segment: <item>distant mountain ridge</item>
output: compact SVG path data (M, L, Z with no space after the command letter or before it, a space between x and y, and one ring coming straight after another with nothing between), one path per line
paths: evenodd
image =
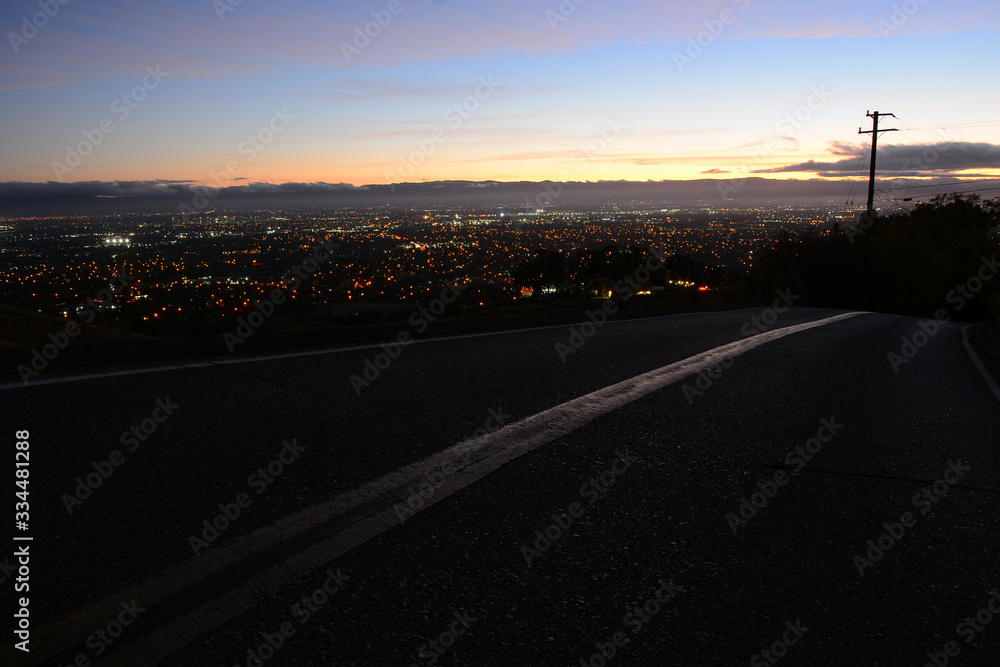
M12 182L0 183L0 214L9 216L95 214L131 212L198 212L212 210L279 209L314 209L371 206L474 206L549 207L622 204L640 202L651 207L794 205L843 204L852 186L847 180L784 180L738 177L731 179L703 179L684 181L601 181L542 182L463 181L459 180L360 186L341 183L249 183L215 189L181 181L95 181L70 183L50 182L40 183Z

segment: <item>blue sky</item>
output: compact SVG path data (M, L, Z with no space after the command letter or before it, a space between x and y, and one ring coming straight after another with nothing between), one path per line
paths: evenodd
M0 182L158 180L207 183L229 164L232 182L322 182L359 184L447 179L504 180L692 179L837 160L847 144L860 151L869 139L857 135L868 109L895 112L904 131L884 136L883 142L920 148L945 141L968 144L963 164L949 163L949 175L998 175L1000 134L1000 7L990 2L869 2L803 3L734 0L683 3L574 1L460 3L453 0L392 0L365 2L178 0L170 3L42 0L6 1L0 12L5 39L0 48L0 102L5 128L0 144ZM122 118L122 100L145 82L141 100ZM779 177L812 178L816 173L786 170ZM147 67L165 73L160 81L150 80ZM257 149L246 151L247 137L257 137Z

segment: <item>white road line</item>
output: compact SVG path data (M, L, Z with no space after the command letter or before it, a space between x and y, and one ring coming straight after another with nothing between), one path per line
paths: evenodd
M127 369L76 375L61 375L30 381L26 385L22 382L11 382L0 384L0 391L5 390L53 384L59 384L105 378L190 369L209 368L219 365L232 365L357 351L373 349L379 349L384 342L378 343L292 352L286 352L264 356L250 355L215 357L206 361ZM498 331L414 339L411 344L418 344L476 338L566 328L579 325L584 322L571 323ZM605 324L619 324L628 322L647 321L707 314L704 312L691 312L645 318L610 320ZM735 313L759 309L755 307L723 311L714 311L721 313ZM403 326L400 331L407 330Z
M34 636L50 655L83 638L66 636L70 629L95 627L126 599L135 599L140 607L150 607L227 566L251 556L291 536L342 515L431 472L455 467L454 463L488 448L496 451L491 456L453 471L417 510L409 509L407 519L488 475L506 463L560 437L569 434L593 420L671 384L785 336L866 314L861 312L853 312L782 328L730 343L609 386L554 407L480 437L464 441L329 500L288 515L268 525L205 551L202 555L172 565L147 579L35 629ZM273 595L328 562L399 524L401 519L391 507L377 513L259 573L109 657L107 665L149 664L162 660L205 633L221 625L260 602L263 595ZM7 645L0 650L0 658L6 653Z
M983 363L980 357L971 344L968 337L968 330L971 325L965 325L962 329L962 341L965 348L974 365L983 379L998 401L1000 401L1000 388L990 372Z

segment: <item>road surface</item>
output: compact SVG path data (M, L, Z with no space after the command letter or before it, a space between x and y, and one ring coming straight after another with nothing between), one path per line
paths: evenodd
M16 431L29 431L30 519L26 530L16 530L12 508L2 520L9 546L3 565L3 664L326 665L801 665L996 664L1000 656L1000 544L996 508L1000 483L1000 404L964 348L959 323L933 325L906 317L785 307L683 315L572 328L564 326L418 342L402 347L352 347L251 359L233 357L116 372L48 371L27 386L8 376L0 393L8 493L13 493ZM29 654L14 648L21 595L28 597ZM18 551L28 549L30 592L16 593Z

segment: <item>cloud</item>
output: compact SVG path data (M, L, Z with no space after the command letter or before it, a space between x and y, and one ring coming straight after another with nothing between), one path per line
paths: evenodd
M443 98L459 100L475 93L478 84L468 85L453 84L434 80L414 81L396 78L383 78L367 80L345 78L330 82L324 86L328 91L320 94L320 98L326 101L340 102L400 101L410 103L424 101L434 101Z
M90 198L94 197L139 199L186 196L191 197L211 191L215 194L215 189L205 186L197 185L195 181L185 180L150 180L146 181L85 181L64 183L55 181L41 182L0 182L0 199ZM217 194L231 196L263 194L312 194L366 190L368 186L356 186L344 183L327 183L323 182L303 183L290 182L279 184L257 182L230 186L219 189Z
M245 185L227 187L222 189L222 193L227 195L238 194L315 194L335 192L343 192L364 191L368 190L368 185L356 186L345 183L337 183L315 182L308 183L298 182L289 182L277 184L258 182Z
M830 141L828 150L832 155L853 156L857 156L861 154L860 151L867 152L867 146L863 149L859 149L857 145L839 141Z
M41 182L21 182L17 181L0 183L0 198L88 197L130 197L157 196L193 193L194 181L160 180L151 181L84 181L63 183L55 181Z
M878 148L877 164L879 175L905 177L938 176L978 170L991 170L1000 169L1000 145L985 143L959 142L947 142L930 144L889 145ZM868 166L860 159L868 152L866 146L837 143L832 145L832 153L846 158L832 162L819 162L815 160L773 168L756 170L752 173L766 174L808 172L819 174L825 177L838 177L849 176Z
M769 152L775 150L775 147L778 142L784 142L788 145L782 147L786 150L795 151L799 149L800 143L798 139L789 135L777 135L755 140L735 147L733 150L746 150L762 146L768 146L767 151Z
M937 34L1000 28L1000 10L992 0L967 0L959 5L927 2L897 21L892 3L779 3L775 0L702 0L696 3L667 3L645 0L623 3L576 2L553 0L480 0L474 3L433 3L402 0L402 10L383 26L373 23L373 12L383 11L388 3L319 3L314 0L286 0L281 3L239 3L221 17L212 2L134 2L68 3L17 57L0 58L0 85L54 85L128 76L148 64L168 64L177 77L224 78L316 68L346 71L358 68L496 57L512 54L553 54L621 43L644 45L685 45L728 10L734 18L719 34L719 40L745 39L859 37L882 38L880 23L892 25L892 34ZM0 25L18 27L26 8L38 9L26 1L0 3ZM368 40L361 52L348 61L341 45L353 45ZM552 14L566 19L552 24Z
M732 173L728 170L714 168L699 172L702 174L727 174Z
M327 210L373 206L472 206L521 205L538 199L552 181L430 181L356 187L337 183L254 183L208 193L186 181L154 181L59 183L0 183L0 213L7 216L64 216L109 215L136 212L157 213L175 217L194 206L194 196L201 193L209 198L204 211L279 210ZM622 203L635 201L660 202L674 206L701 206L710 201L722 202L718 177L692 180L630 181L623 180L560 181L562 189L560 203L576 205ZM826 206L831 201L843 199L854 186L847 179L771 179L750 177L741 179L731 201L741 205L772 205L776 201ZM893 194L913 183L923 185L929 182L900 180L893 183ZM956 185L951 178L931 181L944 187Z
M460 101L470 96L489 96L501 88L506 96L513 92L525 94L530 93L551 93L561 91L561 87L552 83L529 81L523 77L506 74L488 73L468 82L454 83L428 77L416 81L409 79L386 77L371 79L345 78L327 82L319 94L321 100L337 102L401 101L409 103L425 101L437 102L442 99Z

